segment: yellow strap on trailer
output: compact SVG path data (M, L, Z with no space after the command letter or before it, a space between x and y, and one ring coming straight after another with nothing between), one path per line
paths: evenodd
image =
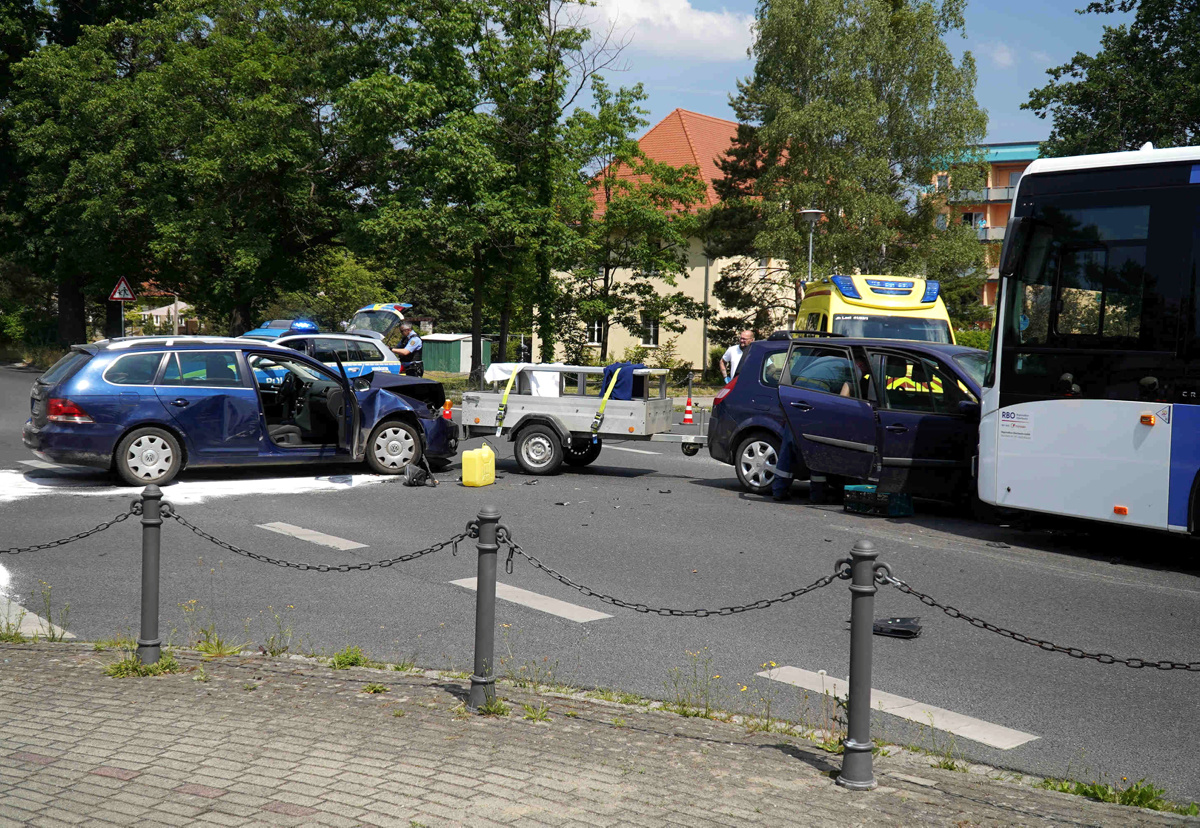
M621 369L618 369L614 374L603 396L596 416L592 424L591 429L594 443L597 438L597 434L604 417L604 412L608 401L617 383Z
M500 436L507 408L507 401L512 387L520 371L520 367L513 371L508 381L499 406L496 421L496 436Z

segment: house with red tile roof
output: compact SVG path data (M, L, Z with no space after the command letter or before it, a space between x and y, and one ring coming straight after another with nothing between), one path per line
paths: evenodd
M713 182L723 176L717 162L730 147L736 135L737 122L676 108L638 140L638 144L644 154L653 160L679 167L690 165L697 166L701 179L707 184L703 199L694 209L701 210L715 206L719 200ZM693 238L688 253L687 278L678 279L674 287L663 285L664 291L682 291L717 314L724 310L712 295L712 286L724 267L733 263L732 259L708 259L699 239ZM708 349L719 345L723 350L733 342L709 342L707 322L701 320L684 320L686 327L676 342L676 357L698 369L705 367ZM615 325L609 331L609 359L619 359L627 347L640 345L650 349L658 347L675 335L667 331L660 333L657 323L648 320L640 338ZM588 332L588 343L598 350L600 346L600 327L597 323ZM605 208L603 191L596 191L597 211ZM637 179L632 171L621 170L617 176ZM537 352L538 344L535 336L533 351ZM770 263L762 262L758 265L765 268Z

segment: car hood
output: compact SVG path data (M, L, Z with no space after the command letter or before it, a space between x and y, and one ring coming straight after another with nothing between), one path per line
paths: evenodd
M407 397L434 408L441 408L446 400L444 389L440 382L428 379L398 375L375 370L366 376L371 388Z

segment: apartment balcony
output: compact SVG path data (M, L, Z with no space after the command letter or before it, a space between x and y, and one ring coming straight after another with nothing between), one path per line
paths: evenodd
M1011 202L1015 196L1016 187L992 187L979 190L963 190L952 192L949 197L950 203L961 204L979 204L1005 202Z
M1003 241L1005 234L1005 227L992 227L978 228L977 231L979 241L984 242L998 242Z

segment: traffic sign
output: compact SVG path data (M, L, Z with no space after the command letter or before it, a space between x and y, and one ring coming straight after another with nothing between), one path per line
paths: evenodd
M135 296L128 282L124 276L121 276L109 297L109 301L114 301L123 302L135 300Z

